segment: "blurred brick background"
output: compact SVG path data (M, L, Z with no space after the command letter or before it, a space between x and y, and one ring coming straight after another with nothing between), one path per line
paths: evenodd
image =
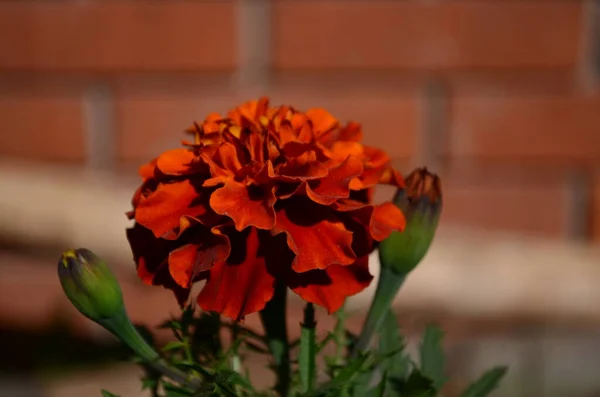
M0 1L0 155L49 162L74 163L87 167L127 170L179 142L183 128L214 110L224 112L237 103L262 95L269 95L275 103L290 103L302 108L325 106L342 121L353 119L363 123L368 143L385 147L403 171L425 163L444 176L447 201L445 222L559 238L600 242L600 92L597 85L600 60L598 2L581 0L485 0L402 0L257 0L251 1L137 0Z
M367 143L386 148L401 171L425 164L443 176L445 197L442 226L452 225L581 243L600 243L600 0L18 0L0 0L0 157L30 162L44 170L47 165L67 165L69 171L101 170L113 176L134 175L136 167L167 148L179 146L183 128L213 111L225 112L236 104L265 94L276 104L288 103L300 108L325 107L343 122L353 120L363 123ZM477 370L499 362L512 364L505 395L535 397L564 396L589 397L598 391L598 324L595 281L597 255L558 251L555 245L527 250L527 242L503 248L482 244L484 255L474 255L477 247L438 241L439 253L426 272L411 281L428 281L434 288L419 295L422 306L403 312L407 321L426 318L442 322L452 340L451 361L466 380L473 374L457 365L463 360ZM0 251L0 328L47 329L55 320L53 307L69 308L47 259ZM165 291L145 288L133 275L126 273L121 278L133 319L154 325L176 306ZM61 233L88 236L83 229L102 229L116 217L102 211L128 207L121 193L91 202L99 207L97 216L64 223ZM32 215L43 214L29 236L35 241L57 223L34 198L26 202ZM77 189L73 206L79 206L98 191L117 192L111 183L101 184L87 196ZM77 335L90 334L90 323L68 310ZM461 318L457 315L469 300L489 309ZM543 322L524 309L532 302L548 306ZM58 392L44 395L76 396L96 393L97 381L87 381L94 392ZM28 229L6 214L0 213L9 227ZM494 291L510 305L493 305ZM48 182L59 202L61 185ZM563 265L573 257L568 278ZM13 203L4 203L3 211L10 214ZM14 300L19 293L37 299ZM551 280L569 278L568 286ZM589 318L574 322L585 311ZM18 181L19 173L3 181ZM80 209L70 218L76 218L85 211ZM462 278L476 273L481 278Z

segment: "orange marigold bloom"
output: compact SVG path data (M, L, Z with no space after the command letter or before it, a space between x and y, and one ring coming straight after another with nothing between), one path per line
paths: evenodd
M325 307L331 312L338 310L346 297L358 293L368 286L372 278L368 268L368 256L379 242L396 230L402 230L405 223L402 212L390 202L375 206L370 203L373 189L379 182L404 187L402 177L389 166L390 159L383 151L362 145L361 126L355 122L343 126L323 108L301 112L289 106L270 107L267 98L243 104L224 117L211 113L203 123L196 123L186 131L194 137L192 142L183 142L184 148L167 151L140 169L143 182L134 195L132 202L134 209L127 215L136 222L127 232L136 263L139 277L148 284L160 285L173 290L180 304L188 302L191 285L198 280L208 280L196 299L201 308L236 319L261 310L273 296L275 282L282 282L305 300Z

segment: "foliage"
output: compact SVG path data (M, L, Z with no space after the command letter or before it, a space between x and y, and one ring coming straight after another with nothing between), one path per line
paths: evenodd
M290 344L296 348L296 359L292 361L291 383L287 395L301 397L355 397L367 395L378 397L438 397L446 380L442 345L444 333L437 327L429 326L425 329L419 348L419 364L406 353L406 341L398 325L398 321L393 312L389 311L378 334L377 348L364 352L353 352L354 337L344 327L346 315L343 309L336 313L337 323L333 331L319 338L313 309L310 303L306 309L299 340ZM164 322L159 328L170 329L175 339L161 348L162 357L169 365L184 372L190 382L175 382L164 372L142 363L146 371L141 385L154 397L195 397L199 396L222 397L273 397L283 394L273 389L255 390L243 365L248 353L270 355L266 337L239 323L222 321L219 315L195 311L190 306L182 311L181 316ZM498 367L487 372L464 391L461 397L484 397L494 390L506 372L506 368ZM102 390L102 397L120 397L115 394ZM223 335L229 336L231 343L224 343ZM321 371L318 364L321 358L325 364ZM332 349L334 354L325 354Z

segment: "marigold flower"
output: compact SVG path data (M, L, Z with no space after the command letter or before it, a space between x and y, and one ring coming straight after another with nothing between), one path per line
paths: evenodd
M140 169L143 182L134 195L132 202L134 209L127 215L136 222L127 232L140 279L149 284L160 285L173 290L181 305L187 302L191 285L198 280L208 280L196 299L201 308L236 319L261 310L272 297L276 281L284 283L305 300L323 306L332 312L339 308L346 297L362 291L373 279L368 270L368 257L377 242L402 229L405 223L402 212L392 203L371 205L372 190L379 182L404 187L402 176L389 166L390 160L385 152L361 144L361 125L352 122L343 126L324 109L311 109L303 113L289 106L270 107L267 97L240 105L225 117L212 113L201 123L196 123L186 131L193 137L191 142L183 141L184 148L167 151Z

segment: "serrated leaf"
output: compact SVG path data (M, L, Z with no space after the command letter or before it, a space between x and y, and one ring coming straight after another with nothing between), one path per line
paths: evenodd
M157 387L158 383L158 381L157 379L145 378L143 379L142 380L142 390L149 389L153 390Z
M102 388L101 393L102 397L120 397L120 396L107 391L103 389Z
M408 376L410 369L410 357L405 354L404 351L406 345L404 337L401 332L396 315L390 310L387 314L382 324L379 341L379 350L382 355L391 355L391 357L382 364L381 369L388 372L390 378L395 378L404 379Z
M165 321L158 326L157 328L159 329L163 329L180 330L182 329L181 325L178 321L171 319L173 320L169 320Z
M165 392L165 397L191 397L195 394L193 392L168 383L164 383L163 385Z
M491 392L497 388L501 380L507 372L508 368L506 367L496 367L484 373L478 380L473 383L462 393L460 397L486 397Z
M343 385L347 385L357 377L364 373L365 368L372 357L368 355L362 355L348 362L348 364L339 371L336 377L329 382L310 392L301 395L304 397L317 397L326 396L340 389Z
M171 341L173 342L168 342L161 350L164 352L166 352L174 350L183 348L186 345L182 342L178 341Z
M422 374L433 381L434 386L438 391L446 382L444 371L445 359L442 344L444 333L438 326L428 326L425 331L420 349L420 369Z
M386 392L388 376L388 372L386 371L385 371L381 380L378 386L375 391L375 396L378 397L384 397Z
M410 375L406 380L398 379L392 379L391 382L393 391L395 396L408 397L434 397L438 394L432 380L424 376L421 372L414 368Z

